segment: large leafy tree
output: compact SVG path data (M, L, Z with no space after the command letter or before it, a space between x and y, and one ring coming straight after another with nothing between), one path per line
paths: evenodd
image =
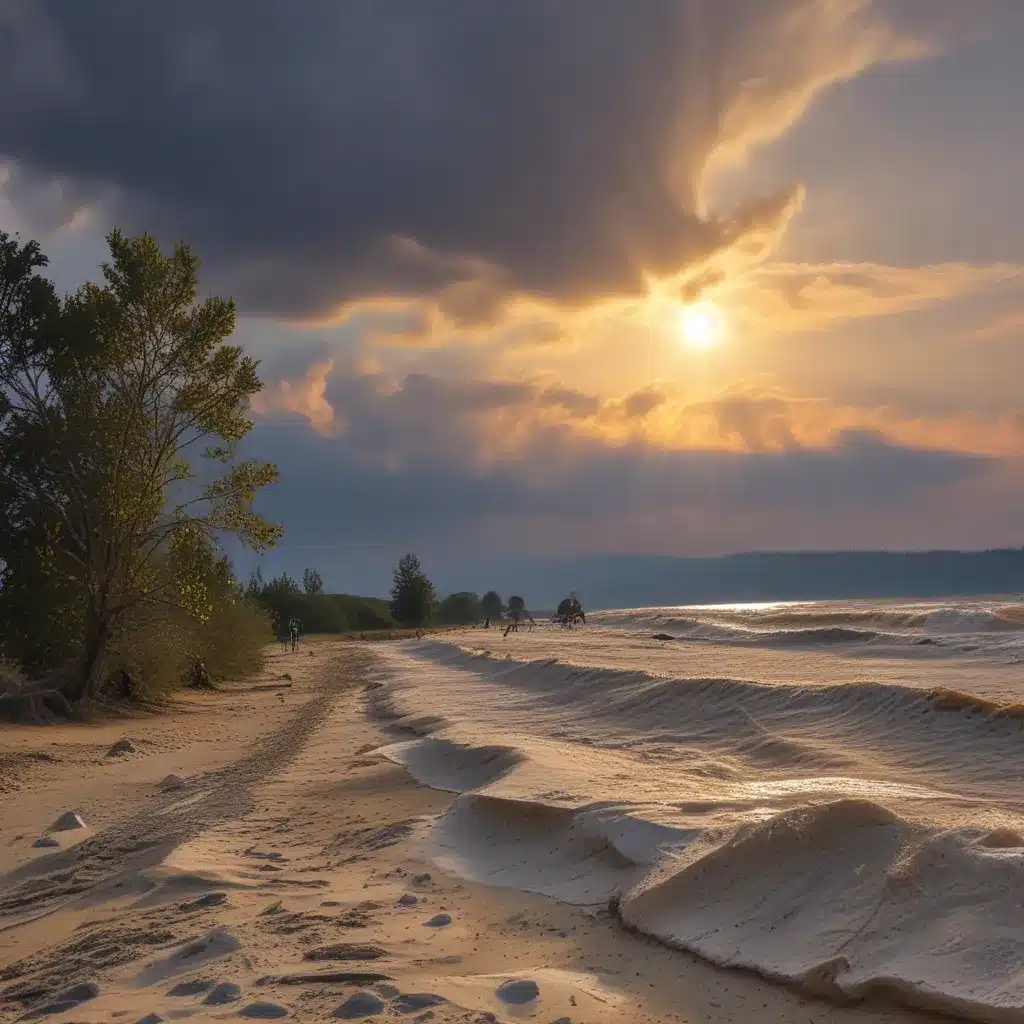
M47 263L36 244L0 238L0 518L8 528L0 546L5 596L27 594L41 582L77 644L79 659L65 691L73 699L94 694L101 682L106 649L118 625L142 604L173 604L202 617L210 607L204 572L210 544L226 533L258 551L272 545L282 532L252 509L256 491L277 478L275 465L237 458L237 445L253 426L247 415L250 397L261 389L256 362L227 341L235 329L235 304L215 296L198 301L197 257L182 245L166 256L150 236L130 238L115 230L108 237L110 261L103 266L103 284L89 284L62 301L38 272Z
M416 555L410 553L401 558L394 572L391 593L393 615L396 621L404 625L415 627L424 626L430 620L431 611L436 599L434 587L424 571Z
M501 619L503 604L500 596L496 591L492 590L485 593L481 601L481 610L484 616L491 619Z

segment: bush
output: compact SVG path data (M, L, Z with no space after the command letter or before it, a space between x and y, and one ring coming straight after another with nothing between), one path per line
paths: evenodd
M365 631L391 628L393 624L390 605L386 600L342 594L328 595L330 600L337 604L348 621L350 630Z
M439 603L436 613L436 621L442 624L451 625L468 625L477 623L482 619L481 603L477 594L470 592L459 592L447 596Z
M265 666L268 644L274 640L274 630L270 617L265 610L249 600L240 599L223 606L204 624L199 636L199 654L212 678L216 680L239 678L258 672Z
M114 638L104 671L105 689L109 694L120 696L122 673L127 671L132 681L132 696L159 697L185 685L197 658L202 660L211 678L217 680L243 677L261 669L265 662L267 645L274 639L269 617L263 609L240 597L220 602L203 622L173 608L162 615L134 620Z

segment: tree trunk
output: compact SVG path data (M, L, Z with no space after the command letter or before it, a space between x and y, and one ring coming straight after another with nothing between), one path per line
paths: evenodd
M97 695L103 676L103 669L107 645L110 637L110 628L106 621L101 619L87 631L84 654L80 670L63 691L68 699L74 702Z

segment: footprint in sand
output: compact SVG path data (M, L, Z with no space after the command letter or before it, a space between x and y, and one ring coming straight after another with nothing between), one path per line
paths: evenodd
M379 1014L384 1010L384 1004L381 999L371 993L362 991L356 993L334 1010L333 1014L335 1018L346 1020L356 1020Z
M409 1014L429 1009L447 1001L442 996L431 993L410 993L399 995L393 1004L398 1013Z
M212 891L201 896L191 901L186 901L178 906L183 910L190 910L210 908L220 905L226 902L228 898L227 892L222 891Z
M69 1012L85 1002L97 997L100 993L99 985L90 982L76 985L58 994L52 1002L26 1015L24 1019L36 1019L40 1017Z
M207 991L213 987L214 983L212 980L194 979L194 980L182 982L175 985L166 993L170 997L185 997L197 995Z
M241 988L236 984L228 982L224 982L216 985L209 993L203 1001L204 1005L218 1006L237 1001L241 996Z
M288 1009L280 1005L268 1002L254 1002L246 1006L240 1011L239 1015L246 1018L267 1020L286 1017L289 1013Z
M146 987L170 980L173 976L193 972L200 969L200 964L229 955L241 948L241 942L224 926L217 926L200 938L182 945L168 955L144 967L136 977L136 984L142 987Z

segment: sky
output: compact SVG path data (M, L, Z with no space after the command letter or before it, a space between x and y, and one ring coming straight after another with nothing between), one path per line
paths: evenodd
M278 461L281 480L261 498L262 511L285 526L285 539L263 561L265 575L317 566L330 589L383 594L398 556L415 550L444 589L485 588L551 555L708 555L754 550L983 548L1024 544L1024 65L1024 4L1017 0L528 0L289 0L92 0L0 0L0 229L40 239L62 290L97 278L111 226L191 244L202 258L201 287L238 301L238 340L263 362L246 452Z

